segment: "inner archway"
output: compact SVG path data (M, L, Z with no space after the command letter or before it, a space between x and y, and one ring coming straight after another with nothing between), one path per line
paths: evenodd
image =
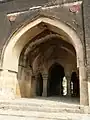
M56 63L55 63L50 67L49 71L48 82L48 96L58 96L63 95L63 88L62 83L64 75L65 77L64 69L60 64Z

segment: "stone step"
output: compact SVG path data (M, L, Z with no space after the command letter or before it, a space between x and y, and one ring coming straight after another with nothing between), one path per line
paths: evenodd
M35 98L37 99L33 99L29 98L31 99L22 99L8 100L0 100L0 105L4 105L2 104L7 105L12 105L10 104L15 105L19 105L23 106L21 105L26 106L42 106L55 107L61 107L74 108L72 107L77 108L81 107L80 106L79 104L74 104L74 101L73 103L69 102L68 104L68 101L66 102L60 100L46 99L41 99Z
M87 113L87 109L88 110L86 106L86 110L85 109L84 111L85 107L85 106L81 106L72 101L67 101L69 100L65 101L64 99L62 100L50 98L49 99L43 98L44 99L36 98L26 99L22 98L24 99L7 100L0 100L0 120L7 120L7 115L9 120L10 117L10 119L21 120L82 120L86 119L88 120L90 119L90 115L88 115L90 114L85 114L85 112L86 111L86 112Z
M9 110L10 109L20 111L18 110L23 111L37 111L42 112L40 111L44 112L48 113L48 112L52 113L53 112L59 113L60 112L75 113L83 113L83 110L80 109L80 105L69 104L58 101L45 100L37 99L22 99L18 100L13 100L7 101L9 100L4 101L0 101L0 109L3 110L1 109L5 110Z
M90 119L90 118L90 115L85 114L81 114L77 113L76 115L76 113L72 114L74 113L69 113L63 112L65 113L58 112L60 113L51 112L53 113L48 112L47 114L47 112L33 111L22 111L18 110L20 111L15 110L13 111L9 109L10 110L0 110L0 115L5 116L12 116L22 118L18 120L23 120L24 117L24 120L30 120L28 119L33 120L84 120L85 119L86 120L86 118L88 117L89 119L87 119L88 120Z
M49 107L45 106L47 107L43 106L25 106L21 105L23 106L17 105L0 105L0 109L5 109L6 110L10 109L20 111L18 110L25 111L37 111L50 112L62 112L75 113L83 113L83 111L81 111L81 110L76 108L72 108L60 107L61 108L53 107Z
M21 107L21 106L25 107L32 106L43 107L41 106L46 107L53 107L56 108L54 107L61 108L59 107L71 108L75 108L79 109L80 107L80 105L64 104L65 103L61 104L63 103L59 103L55 102L57 103L53 102L55 103L49 102L45 102L47 101L42 102L38 101L39 102L34 102L36 101L32 102L30 101L29 103L25 102L27 103L23 102L24 103L18 102L0 102L0 104L1 106L6 105L6 106L8 105L12 105L16 106L14 105L18 106L17 105Z

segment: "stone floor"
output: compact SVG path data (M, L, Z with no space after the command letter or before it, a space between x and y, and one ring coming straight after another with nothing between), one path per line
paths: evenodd
M36 97L34 98L29 98L31 99L25 98L11 99L0 99L0 104L1 102L8 103L6 102L15 103L13 102L17 103L15 102L20 103L20 102L23 103L28 103L33 102L37 103L37 101L40 102L44 102L44 100L47 105L48 102L52 104L55 103L66 104L70 104L71 106L71 104L75 105L79 105L80 101L79 103L79 98L71 97Z
M13 120L11 119L16 120L90 120L90 114L87 114L79 113L77 109L80 105L79 104L79 99L62 97L61 98L57 97L51 97L45 98L37 97L39 98L25 99L26 98L11 100L0 100L0 120ZM75 108L75 112L74 110Z
M18 116L14 115L16 116L12 115L0 115L0 120L90 120L90 115L84 114L83 115L77 114L61 114L60 112L59 117L52 117L54 118L50 117L39 117L41 116L41 112L39 115L38 112L36 116L27 116L29 115L25 116ZM55 115L59 116L56 114L55 114ZM30 114L29 112L28 114Z

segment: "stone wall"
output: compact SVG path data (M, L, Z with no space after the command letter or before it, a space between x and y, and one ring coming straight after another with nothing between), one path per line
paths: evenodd
M31 7L42 6L43 5L44 7L45 4L54 3L54 4L57 3L61 4L64 3L69 3L67 2L71 3L69 2L75 2L79 0L37 0L39 1L33 0L13 0L13 1L2 3L4 4L0 4L0 11L3 12L9 13L12 12L25 10L30 8Z
M90 17L90 13L89 15L90 11L90 1L88 0L82 0L84 1L83 8L83 15L84 25L84 29L85 35L84 33L85 37L84 35L86 49L86 56L87 58L86 63L87 65L86 64L87 68L87 77L88 83L89 97L90 100L90 24L89 25ZM90 103L90 102L89 100L89 105Z
M39 1L33 0L12 0L14 1L3 3L4 4L0 4L0 11L2 12L9 13L13 12L17 11L15 12L19 11L26 10L30 8L31 7L39 6L43 5L49 1L45 0L37 0Z

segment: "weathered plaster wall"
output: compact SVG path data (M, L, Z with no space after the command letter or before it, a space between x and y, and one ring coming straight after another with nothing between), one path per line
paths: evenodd
M31 7L39 6L44 5L50 3L50 4L54 3L52 4L59 3L60 4L65 3L79 1L77 0L37 0L39 1L33 0L15 0L1 4L0 5L0 11L3 12L3 11L7 13L12 12L24 10L29 9Z
M28 68L24 68L26 67L19 66L18 78L18 82L17 86L19 86L17 89L17 94L16 92L17 96L25 97L29 97L27 98L31 97L31 83L32 85L31 80L32 75L31 74L31 70ZM19 93L19 91L20 91L20 92Z
M1 65L1 55L2 49L4 46L4 45L10 34L11 28L9 20L7 18L6 14L4 12L0 12L0 67Z
M84 35L86 49L86 54L87 60L85 61L87 61L86 65L87 69L87 77L88 85L89 99L90 99L90 13L89 15L90 11L90 1L88 0L83 0L84 4L83 5L83 13L84 25L85 35L84 33L85 37ZM89 106L90 104L90 100L89 101Z
M40 6L45 4L49 1L47 0L37 0L39 1L35 0L12 0L14 1L3 3L4 4L0 4L0 11L3 12L3 11L7 13L9 13L17 11L26 10L30 8L31 7Z

